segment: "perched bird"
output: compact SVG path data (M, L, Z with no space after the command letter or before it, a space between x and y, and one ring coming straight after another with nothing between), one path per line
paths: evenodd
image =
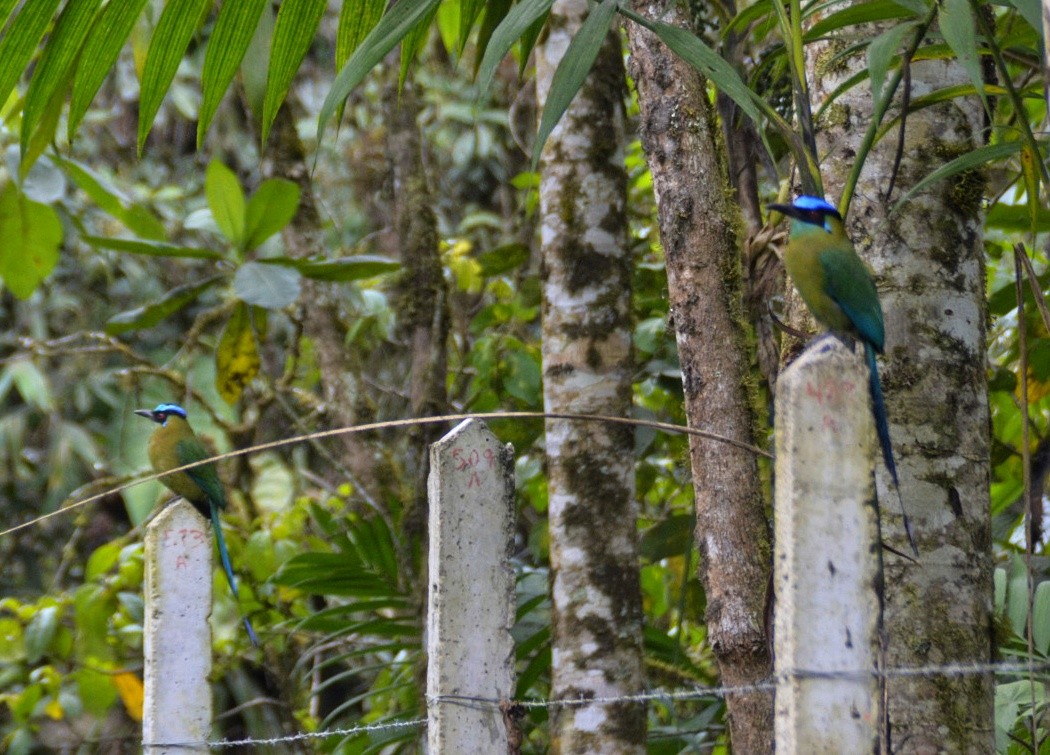
M154 410L140 409L134 412L159 424L148 441L148 455L155 471L161 473L208 458L209 454L188 423L186 410L175 404L159 404ZM211 521L224 571L235 600L237 599L237 587L221 527L220 511L226 507L225 493L213 464L209 463L159 478L171 491L187 500L205 517ZM258 647L258 640L248 618L242 618L252 644Z
M912 552L919 554L904 506L892 450L885 404L875 355L883 351L885 336L883 314L872 277L846 233L841 215L835 207L823 199L812 196L800 196L792 205L772 204L768 207L791 218L789 242L783 253L784 264L799 293L817 320L841 337L856 338L862 342L869 371L869 383L875 423L883 458L900 501L904 527Z

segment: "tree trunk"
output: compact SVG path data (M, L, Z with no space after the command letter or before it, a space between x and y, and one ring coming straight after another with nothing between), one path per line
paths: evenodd
M667 269L670 300L683 374L686 409L689 425L753 444L754 406L750 401L749 348L742 313L742 284L738 232L741 220L730 202L719 129L702 77L643 28L628 23L632 76L636 84L641 112L641 138L653 179ZM725 686L747 685L767 681L772 668L764 616L771 569L771 543L756 460L751 452L693 435L690 448L697 517L696 538L702 558L701 573L707 597L707 620L710 639ZM727 707L734 752L755 754L772 751L772 692L729 694ZM639 14L687 28L690 24L674 0L633 4Z
M885 197L894 171L898 131L891 132L867 158L847 219L847 228L861 256L873 266L886 320L886 353L882 361L882 378L903 496L921 552L919 564L885 554L885 625L888 637L888 668L989 662L993 652L991 539L989 508L989 416L985 370L986 336L983 251L980 211L984 180L977 172L965 173L928 188L891 217L888 210L903 191L949 160L982 144L983 112L977 98L958 99L908 114L904 148L891 197ZM994 679L991 674L959 676L915 675L888 679L889 746L894 753L993 752ZM870 91L865 83L842 94L818 129L828 195L836 200L856 158L860 141L873 116ZM837 62L832 69L820 65L839 50L832 41L807 46L807 61L815 106L842 82L867 67L863 50ZM952 60L916 62L911 69L912 90L926 92L970 82L962 66ZM896 497L883 464L876 466L885 542L907 553Z
M628 415L632 404L631 291L631 261L627 240L624 122L625 75L617 36L610 33L587 80L545 146L541 161L540 213L543 262L543 345L544 402L546 411ZM555 699L606 698L635 694L643 690L642 619L636 535L637 506L634 495L633 433L621 426L551 420L545 424L548 461L553 617L552 695ZM642 702L601 703L555 707L550 728L552 753L645 753L646 709ZM551 9L548 38L537 48L537 90L539 103L546 101L554 71L587 12L587 0L558 0Z

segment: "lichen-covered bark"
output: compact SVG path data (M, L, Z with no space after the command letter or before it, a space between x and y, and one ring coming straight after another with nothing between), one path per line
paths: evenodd
M978 174L965 174L928 188L890 218L888 208L909 187L948 161L981 145L982 113L979 101L970 97L908 114L904 152L892 197L885 199L896 150L896 133L878 146L867 159L846 224L861 256L873 266L888 328L882 377L901 486L922 557L915 565L888 554L885 559L887 659L889 668L989 661L993 652L991 532L989 514L989 426L985 370L984 270L980 215L983 182ZM993 752L994 679L990 674L947 677L934 675L891 677L888 683L889 746L894 753ZM869 89L861 85L838 99L833 121L818 125L827 194L835 200L856 157L857 146L872 117ZM862 52L827 68L831 49L824 43L807 47L815 106L845 79L866 68ZM969 81L961 65L943 61L923 61L912 66L912 97ZM885 539L900 550L907 550L888 474L880 463L877 470Z
M630 255L627 243L626 174L623 162L625 78L617 36L610 34L585 84L546 145L541 162L540 215L543 262L543 345L544 403L547 411L627 415L631 407ZM550 420L546 426L548 463L553 619L552 696L557 699L606 698L638 693L643 689L641 607L636 536L637 507L634 495L633 433L620 426ZM552 713L551 740L554 753L644 753L646 714L644 704L621 702L558 707ZM586 13L587 0L558 0L551 9L548 38L537 48L537 92L540 103L545 102L555 68Z
M661 239L666 257L670 300L683 374L686 409L690 425L752 444L754 419L747 391L749 354L741 310L741 273L737 215L730 203L719 131L702 77L644 29L628 23L632 76L637 86L641 117L641 139L652 175L658 205ZM725 685L737 686L764 682L772 670L764 617L771 564L771 544L755 455L730 445L693 436L690 443L697 521L696 537L702 556L701 572L706 592L709 635ZM772 693L731 694L727 699L731 736L735 752L760 753L772 751ZM633 4L638 13L688 28L674 0Z

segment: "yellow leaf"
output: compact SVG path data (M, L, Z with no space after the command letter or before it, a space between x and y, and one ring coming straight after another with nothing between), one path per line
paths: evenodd
M116 687L128 714L133 720L141 722L143 718L143 711L144 689L142 682L135 674L127 672L114 675L112 679Z
M47 716L54 720L61 720L65 714L61 704L57 698L55 698L48 702L44 709Z
M260 364L255 335L252 325L252 315L264 312L258 308L251 308L241 301L233 312L220 340L216 356L216 386L219 393L226 402L233 404L238 401L244 388L259 372ZM260 327L260 332L265 326L264 321Z

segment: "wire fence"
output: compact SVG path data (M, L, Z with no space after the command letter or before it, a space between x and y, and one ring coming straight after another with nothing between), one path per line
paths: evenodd
M630 703L643 704L658 702L670 703L725 698L730 696L759 693L773 694L779 685L795 680L817 679L824 680L864 681L876 678L888 680L918 677L959 677L992 674L1004 675L1019 674L1029 675L1050 672L1050 662L1030 663L954 663L912 667L836 671L801 669L786 670L756 684L712 687L693 687L668 690L656 689L624 696L578 698L501 700L487 697L459 695L440 695L426 696L428 708L442 703L498 711L540 709L555 710L559 708ZM218 749L242 746L258 746L299 743L334 737L344 737L425 727L428 719L419 718L312 732L305 732L264 739L215 740L187 742L142 742L143 747L197 748L206 747Z

